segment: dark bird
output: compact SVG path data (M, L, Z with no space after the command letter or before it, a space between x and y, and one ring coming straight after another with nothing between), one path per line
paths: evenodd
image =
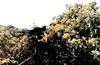
M38 36L40 39L42 34L43 36L45 29L46 31L46 26L41 27L43 28L37 27L36 27L28 32L29 36Z

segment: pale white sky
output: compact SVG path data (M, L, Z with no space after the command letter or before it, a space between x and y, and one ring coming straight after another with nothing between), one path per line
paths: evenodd
M32 25L34 23L39 26L43 25L47 25L48 23L52 22L51 19L52 21L52 17L61 13L65 10L66 6L65 8L65 4L78 3L87 3L92 1L94 0L0 0L0 24L5 25L13 25L20 28L28 28L32 27L29 25ZM96 0L98 5L100 5L100 1L98 0Z

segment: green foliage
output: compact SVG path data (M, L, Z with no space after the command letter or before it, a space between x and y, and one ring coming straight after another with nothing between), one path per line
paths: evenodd
M67 11L63 12L64 13L58 16L56 16L53 18L55 23L53 23L50 25L50 29L56 32L58 32L60 30L64 30L65 33L68 32L73 36L73 34L76 35L74 34L79 33L80 35L80 31L83 30L87 32L88 31L87 35L90 37L99 36L100 35L99 31L100 33L100 13L99 13L96 11L100 8L96 7L96 2L91 2L93 3L85 4L80 4L70 5Z
M54 17L53 19L53 23L51 23L48 27L48 28L45 26L41 28L39 27L35 27L34 29L30 30L28 30L27 35L23 34L23 35L20 33L24 32L25 34L25 31L21 30L19 33L19 29L16 28L12 26L9 26L8 29L3 27L4 28L0 27L0 60L0 64L5 65L15 65L13 64L20 65L100 65L100 12L100 8L96 6L96 2L91 2L93 3L85 4L77 4L68 6L68 9L60 15Z
M29 35L29 44L28 44L26 49L24 49L23 53L19 56L23 57L19 59L21 60L20 62L24 61L24 56L26 60L29 57L31 57L30 61L29 61L23 64L26 65L100 65L100 38L99 34L100 28L99 29L100 23L99 25L100 19L100 13L99 13L96 11L100 8L96 7L96 2L91 2L93 3L85 4L77 4L69 6L68 10L67 10L60 15L54 17L53 20L54 20L53 23L50 24L47 30L45 30L42 34L38 35L33 33L39 33L33 30L38 29L36 28L31 31L31 35ZM42 36L42 38L39 37ZM41 32L43 31L38 31Z
M4 27L6 26L1 26L0 29L0 65L11 65L12 63L12 65L17 63L18 64L16 60L14 60L16 57L18 53L19 55L20 51L20 50L22 47L23 46L27 43L27 39L28 40L26 35L21 36L19 35L20 36L14 34L19 33L14 31L18 31L18 29L12 26Z

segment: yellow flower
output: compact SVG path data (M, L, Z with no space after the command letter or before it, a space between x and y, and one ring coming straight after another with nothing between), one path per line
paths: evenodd
M100 52L96 50L92 50L94 51L91 51L93 55L98 55L96 56L100 55Z
M43 41L47 42L48 36L48 34L44 33L45 34L41 37L44 37L40 40Z
M91 52L94 57L94 59L98 57L96 56L100 56L100 52L96 50L92 50Z
M92 38L87 41L91 44L94 44L97 39L98 38Z
M61 30L65 27L61 24L56 24L53 29L55 30L56 33L58 30Z
M68 33L66 33L61 37L66 38L70 38L71 35Z
M5 59L1 61L0 64L9 63L10 59Z
M69 42L72 43L77 43L75 42L80 43L81 41L81 39L73 39Z

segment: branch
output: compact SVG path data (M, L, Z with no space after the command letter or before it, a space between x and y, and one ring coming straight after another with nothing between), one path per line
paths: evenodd
M23 65L25 62L29 61L32 57L32 56L28 58L19 64L19 65Z

